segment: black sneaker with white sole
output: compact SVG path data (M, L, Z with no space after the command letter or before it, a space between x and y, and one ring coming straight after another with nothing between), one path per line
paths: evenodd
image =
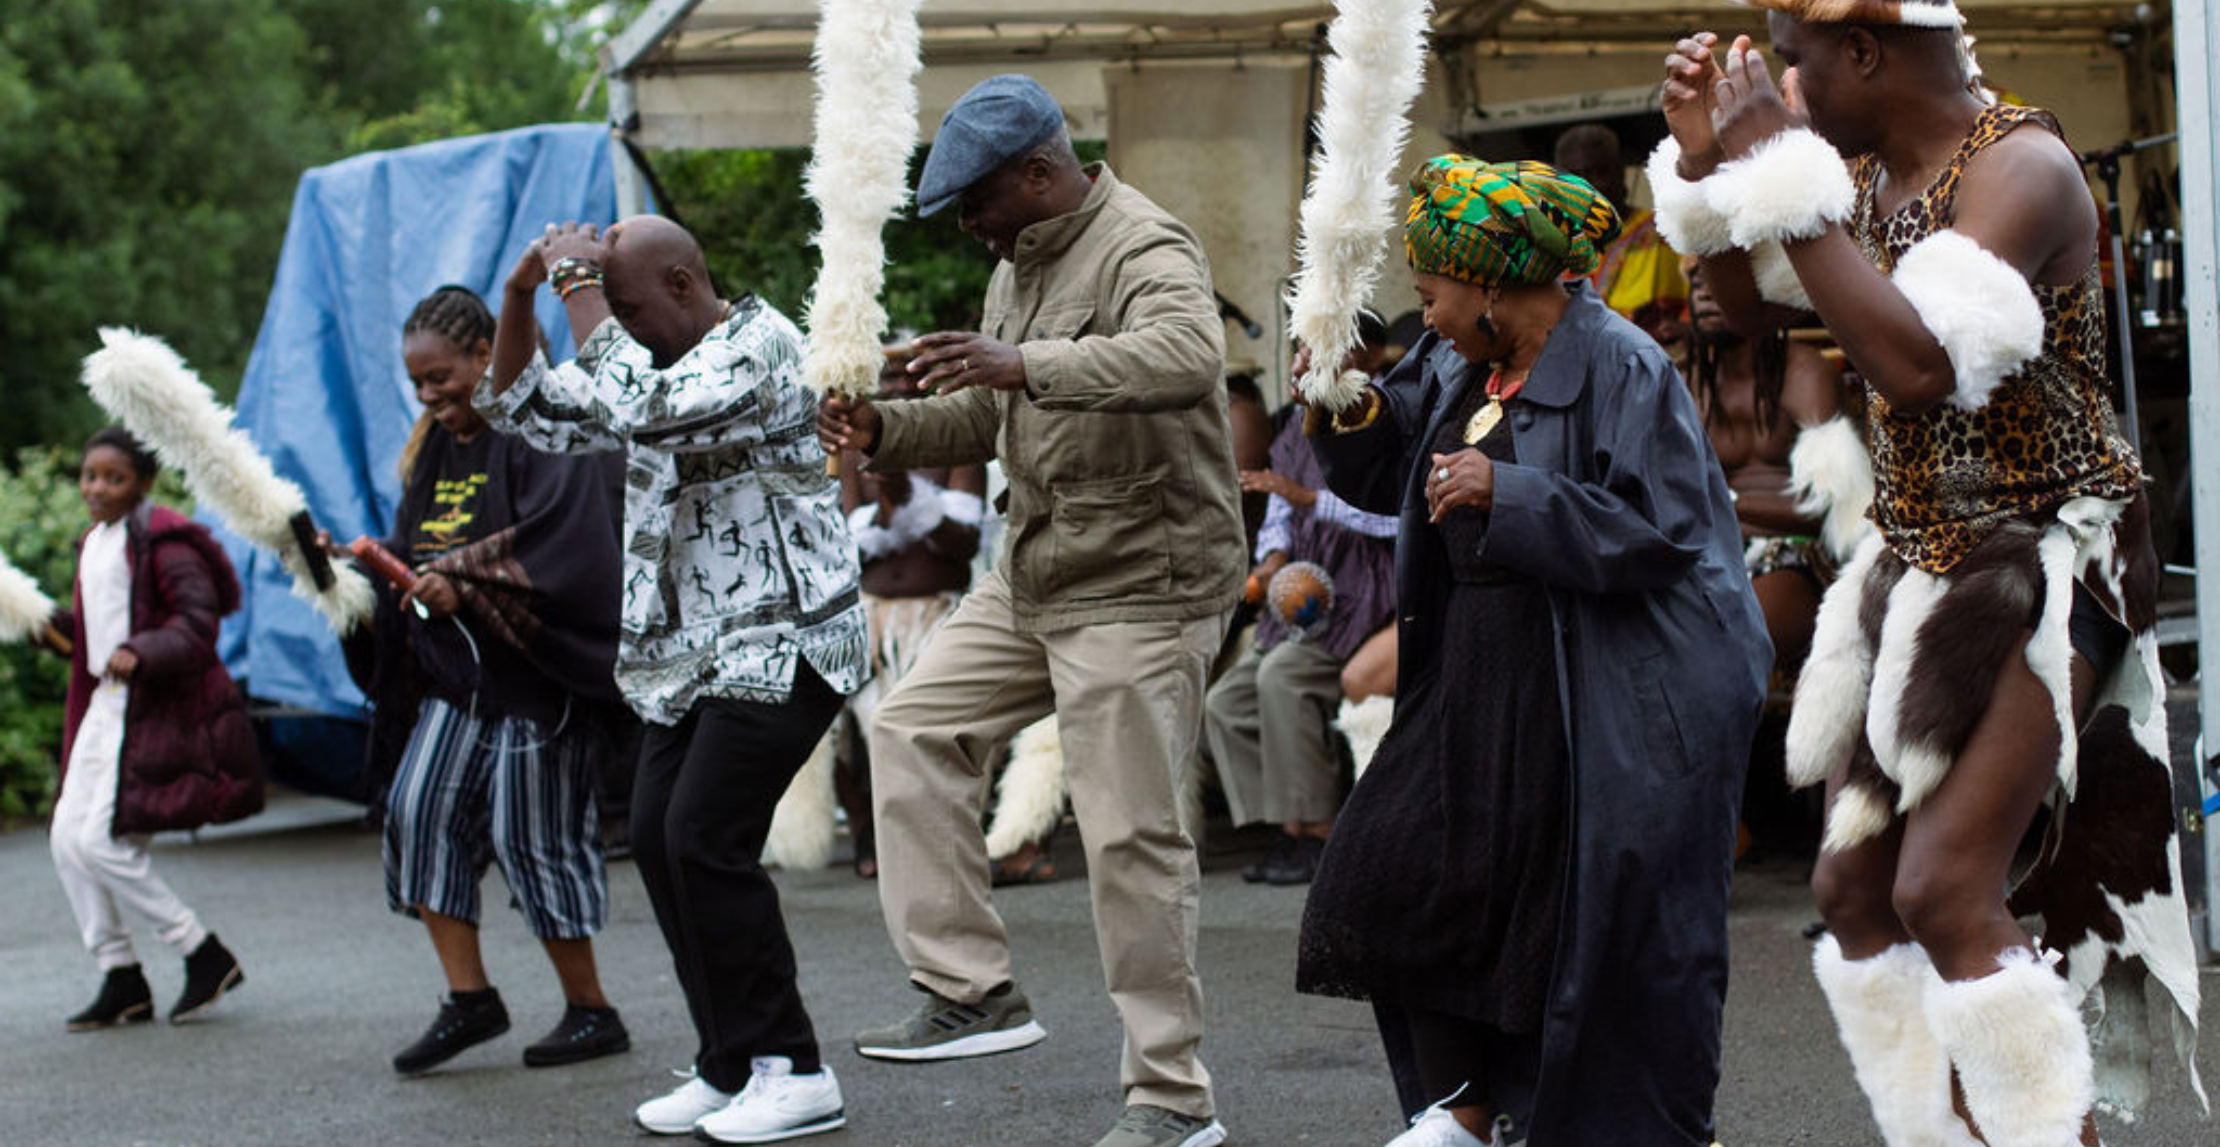
M1046 1030L1033 1019L1028 1001L1013 983L1005 983L976 1003L961 1003L920 987L928 999L908 1020L898 1026L864 1031L855 1038L858 1054L875 1059L914 1062L950 1060L995 1054L1029 1047L1046 1038Z

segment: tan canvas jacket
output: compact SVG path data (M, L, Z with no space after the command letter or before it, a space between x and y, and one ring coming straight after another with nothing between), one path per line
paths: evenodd
M981 332L1020 347L1027 371L1027 392L969 389L947 397L882 404L883 425L870 467L891 470L1001 460L1010 486L1003 560L1020 632L1044 632L1098 623L1195 619L1231 609L1246 575L1244 536L1223 381L1223 331L1200 244L1185 226L1097 164L1094 187L1078 211L1028 227L1019 238L1016 259L998 266L987 293Z

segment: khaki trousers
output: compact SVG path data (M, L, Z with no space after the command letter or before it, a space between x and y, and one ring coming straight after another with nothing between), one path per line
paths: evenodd
M957 1002L974 1003L1012 977L1006 929L990 899L990 868L981 827L992 779L988 766L999 745L1051 711L1057 716L1071 801L1085 849L1098 944L1108 990L1126 1029L1120 1075L1127 1103L1148 1103L1202 1118L1214 1114L1209 1077L1197 1054L1204 1022L1196 959L1199 868L1193 844L1180 827L1175 793L1199 737L1205 673L1225 630L1226 615L1188 621L1106 624L1035 636L1016 632L1007 583L999 570L988 574L944 624L907 676L881 704L870 737L881 899L892 940L917 983Z
M1341 699L1341 660L1313 643L1285 639L1265 653L1252 647L1211 686L1206 698L1205 731L1235 826L1262 822L1276 824L1331 822L1339 808L1338 764L1328 741L1329 722Z

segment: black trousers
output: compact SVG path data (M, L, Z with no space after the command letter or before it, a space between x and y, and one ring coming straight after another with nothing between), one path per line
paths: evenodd
M673 960L699 1042L695 1063L700 1079L723 1092L740 1091L751 1075L750 1058L764 1054L789 1057L796 1073L813 1073L821 1067L816 1037L796 984L796 963L773 882L759 863L775 805L845 700L804 663L798 668L791 700L781 705L708 698L697 703L676 726L649 725L643 740L630 815L634 858Z

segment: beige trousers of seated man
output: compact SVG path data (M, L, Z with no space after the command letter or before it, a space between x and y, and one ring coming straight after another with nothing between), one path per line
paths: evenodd
M974 1003L1013 976L1006 930L990 899L990 870L981 827L993 750L1051 711L1057 715L1069 792L1084 844L1098 941L1107 987L1125 1026L1121 1074L1127 1104L1145 1103L1204 1118L1214 1115L1208 1074L1199 1059L1203 1004L1195 963L1200 872L1193 844L1179 825L1175 793L1198 738L1207 667L1223 636L1227 618L1094 625L1050 634L1020 634L1013 623L1008 585L999 569L987 575L937 633L909 674L881 704L870 738L882 905L894 943L916 982L957 1002Z

